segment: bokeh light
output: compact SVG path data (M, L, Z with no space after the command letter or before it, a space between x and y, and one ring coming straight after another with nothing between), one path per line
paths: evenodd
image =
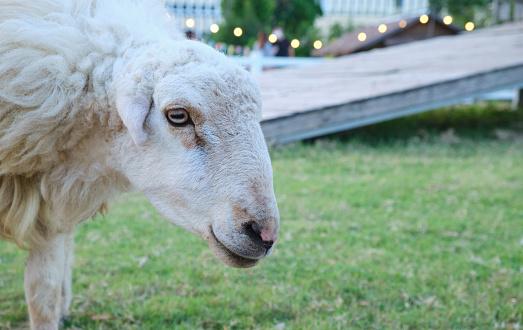
M217 33L219 30L219 26L216 24L212 24L210 27L210 31L213 33Z
M194 19L190 18L186 20L186 26L189 28L193 28L195 26L195 22Z
M358 36L358 40L361 41L365 41L367 36L366 35L366 34L362 32L363 33L359 33Z
M451 24L453 20L451 16L445 16L443 19L444 24L449 25Z
M399 23L399 27L401 28L405 28L407 25L407 21L405 20L401 20Z
M269 42L274 43L277 41L277 36L274 34L270 34L268 38Z
M427 15L422 15L419 20L422 24L426 24L429 20L429 16Z
M291 42L291 47L296 48L298 48L300 45L300 41L297 39L293 39Z
M322 47L322 42L320 40L316 40L313 45L314 48L317 49L321 49Z
M378 31L381 33L385 33L387 30L387 26L384 24L382 24L378 26Z
M467 22L465 25L465 30L470 31L474 30L474 26L475 27L473 22Z
M241 28L237 27L236 27L233 32L233 33L236 37L240 37L243 33L243 30Z

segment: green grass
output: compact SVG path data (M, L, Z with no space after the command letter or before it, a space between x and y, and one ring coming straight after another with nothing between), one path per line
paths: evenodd
M147 329L197 328L236 329L324 329L368 328L443 329L511 327L523 323L523 160L522 112L506 112L504 103L482 106L448 108L362 129L310 143L289 145L271 150L275 179L275 188L281 215L280 237L274 255L253 269L241 270L226 267L214 258L203 240L167 223L139 194L124 195L116 201L106 219L87 222L79 227L76 236L72 317L65 327L96 329L126 328ZM23 270L26 254L11 243L0 242L0 328L23 328L28 326L23 291Z

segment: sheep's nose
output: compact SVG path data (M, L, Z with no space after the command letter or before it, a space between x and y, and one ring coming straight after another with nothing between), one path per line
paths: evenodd
M273 245L277 237L277 233L270 233L269 229L265 228L261 226L256 222L250 222L246 223L245 228L245 232L251 239L257 243L261 244L268 251Z

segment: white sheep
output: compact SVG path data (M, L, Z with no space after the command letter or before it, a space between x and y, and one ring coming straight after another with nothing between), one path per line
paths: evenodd
M199 42L186 40L168 24L163 7L137 1L111 0L104 1L88 0L0 0L0 236L29 250L24 282L32 329L57 329L61 317L68 316L71 299L71 269L74 229L80 223L105 210L107 201L119 193L135 189L143 193L157 210L169 220L206 240L215 256L232 267L250 267L272 252L279 228L279 216L273 189L271 164L259 122L261 118L261 96L258 86L248 73L221 54Z

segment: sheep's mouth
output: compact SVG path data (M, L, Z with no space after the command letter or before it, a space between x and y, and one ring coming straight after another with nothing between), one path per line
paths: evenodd
M207 242L213 253L216 257L226 264L232 267L239 268L249 268L254 266L258 263L259 259L252 259L239 255L228 248L217 238L211 225L210 230L210 236Z

